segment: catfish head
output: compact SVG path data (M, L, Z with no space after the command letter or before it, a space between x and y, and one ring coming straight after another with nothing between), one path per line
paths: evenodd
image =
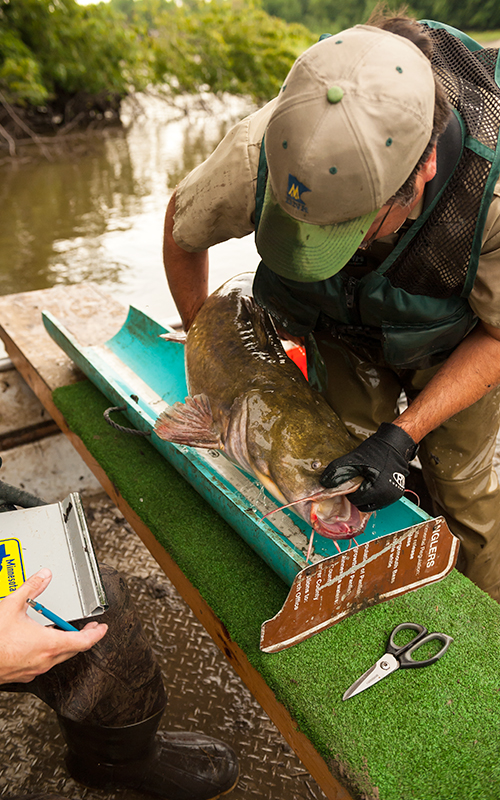
M356 478L334 489L326 489L320 485L319 479L327 465L337 457L351 451L357 445L324 399L318 394L305 395L301 386L295 393L292 387L284 397L274 390L254 390L242 398L240 413L234 413L226 435L224 450L235 461L253 473L266 489L284 506L290 506L320 535L334 539L350 539L363 530L370 515L361 512L348 501L348 494L356 491L363 479Z
M155 426L155 432L160 438L180 444L219 450L248 473L253 475L282 506L290 506L320 535L334 539L350 539L365 528L369 515L361 512L349 502L347 495L357 489L362 479L356 478L335 489L326 489L318 482L322 472L332 460L354 449L355 443L327 403L319 394L307 392L304 397L303 387L298 386L295 392L292 386L285 395L276 391L275 387L253 389L235 399L229 414L221 415L218 408L214 416L208 399L205 394L186 398L186 404L176 403L160 415Z

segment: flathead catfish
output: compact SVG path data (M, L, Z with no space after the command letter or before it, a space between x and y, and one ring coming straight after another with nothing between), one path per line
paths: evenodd
M219 450L259 481L281 505L290 505L321 535L334 539L352 538L364 528L369 515L359 512L345 496L358 487L361 479L356 478L335 489L324 489L318 479L330 461L354 449L355 444L343 424L321 395L311 387L299 369L286 354L271 319L251 296L252 275L244 274L228 281L205 301L187 335L185 355L189 396L184 403L176 403L159 416L154 430L160 438L180 444Z

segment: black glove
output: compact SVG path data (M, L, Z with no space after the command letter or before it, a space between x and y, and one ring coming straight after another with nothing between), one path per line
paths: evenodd
M405 479L409 474L408 463L417 455L418 445L402 428L390 423L382 423L376 432L359 445L354 451L331 462L320 476L320 483L327 488L335 488L357 476L361 476L365 479L359 488L349 496L349 500L361 511L366 512L373 511L387 506L400 499L405 489Z

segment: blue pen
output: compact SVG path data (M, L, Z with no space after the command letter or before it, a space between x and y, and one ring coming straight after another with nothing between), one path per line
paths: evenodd
M36 611L54 623L63 630L68 631L74 631L78 632L78 629L36 601L28 598L26 602Z

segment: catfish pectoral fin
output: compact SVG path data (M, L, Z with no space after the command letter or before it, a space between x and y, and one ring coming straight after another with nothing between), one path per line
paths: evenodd
M215 428L210 403L206 395L201 394L193 397L187 397L185 403L177 402L159 415L155 423L155 433L162 439L179 444L210 449L223 449L220 434Z
M159 334L159 338L166 339L164 340L175 342L181 344L186 344L187 338L187 333L184 331L170 331L163 334Z

